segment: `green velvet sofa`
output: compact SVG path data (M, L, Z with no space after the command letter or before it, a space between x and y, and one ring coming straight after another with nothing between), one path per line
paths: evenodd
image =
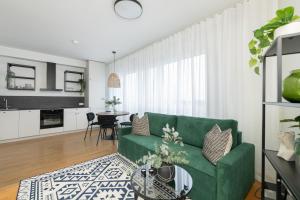
M148 116L151 136L140 136L131 134L131 128L123 128L119 130L119 135L118 152L134 162L149 152L153 152L155 147L154 143L161 144L161 137L163 133L162 128L168 123L170 126L175 128L183 139L184 145L183 149L188 153L189 164L181 166L191 174L193 181L193 187L189 196L194 200L244 200L254 181L254 144L242 143L242 134L238 130L238 123L234 120L223 120L202 118L182 116L168 115L152 113L146 113ZM232 128L233 144L231 151L219 161L216 166L210 163L202 154L203 141L205 134L217 123L222 130Z

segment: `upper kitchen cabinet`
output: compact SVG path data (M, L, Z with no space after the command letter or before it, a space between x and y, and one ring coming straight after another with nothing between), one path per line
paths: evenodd
M19 121L19 111L0 111L0 140L2 140L18 138L18 134L19 126L18 127Z

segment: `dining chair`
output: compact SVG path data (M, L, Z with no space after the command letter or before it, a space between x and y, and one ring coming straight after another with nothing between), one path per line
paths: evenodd
M86 140L87 132L88 132L88 128L91 127L90 131L90 135L91 137L92 130L94 125L99 125L98 121L96 122L94 122L95 116L96 115L92 112L90 112L86 114L88 123L86 130L85 137L84 136L84 141Z
M136 114L131 114L129 118L130 121L122 122L120 123L121 127L125 126L126 127L132 126L132 122L135 115L138 115L138 113L134 113Z
M98 123L99 121L100 128L97 141L97 145L98 145L100 137L100 135L102 139L103 138L105 137L107 133L107 129L111 129L112 131L111 136L113 137L117 137L117 130L116 130L118 125L115 116L112 116L98 115ZM103 129L103 133L102 131Z

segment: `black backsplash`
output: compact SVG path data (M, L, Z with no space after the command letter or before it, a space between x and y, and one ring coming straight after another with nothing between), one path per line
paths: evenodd
M2 108L5 106L3 100L3 98L7 98L9 108L26 109L46 109L65 108L71 108L86 107L84 106L79 106L79 103L84 103L85 101L84 97L70 97L44 96L0 96L0 108Z

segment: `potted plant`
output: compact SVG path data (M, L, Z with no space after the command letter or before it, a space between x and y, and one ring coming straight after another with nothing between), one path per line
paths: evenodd
M82 95L83 93L84 92L86 88L86 84L84 79L79 79L79 83L81 87L80 92Z
M190 162L185 158L187 154L185 151L175 151L170 148L170 145L175 145L184 146L183 142L181 137L179 137L179 134L174 128L170 129L168 123L165 128L163 128L164 135L162 137L162 144L160 145L155 144L155 151L153 154L149 152L139 160L136 162L150 165L156 172L156 176L160 181L169 182L173 180L174 180L175 172L175 168L174 164L187 164Z
M297 138L295 142L295 158L297 167L300 169L300 138ZM290 128L300 128L300 116L298 116L293 119L284 119L279 122L293 122L298 123L289 127Z
M120 98L116 98L116 96L112 96L114 97L111 99L105 99L105 105L108 107L112 106L113 112L116 112L116 105L121 104Z
M281 35L294 33L296 32L300 32L299 23L291 25L292 21L293 23L300 18L300 17L294 14L294 7L285 7L287 8L280 9L276 11L276 16L272 19L266 24L259 28L254 31L254 38L250 41L248 45L250 53L251 53L251 57L249 61L249 66L254 69L255 73L258 74L260 73L260 64L262 63L264 50L269 47L275 38Z

